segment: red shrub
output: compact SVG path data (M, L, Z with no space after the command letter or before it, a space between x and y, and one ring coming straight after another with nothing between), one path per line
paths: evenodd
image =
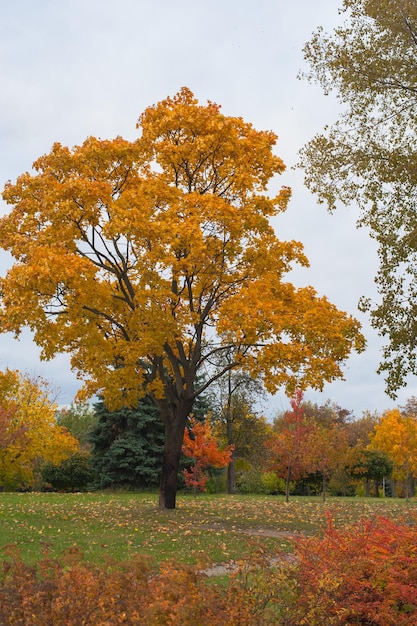
M410 626L417 623L417 527L404 524L398 525L384 518L377 518L371 521L363 521L344 530L336 530L330 519L323 538L308 538L297 541L296 546L298 599L296 614L301 621L301 615L308 625L358 624L372 626ZM293 624L304 623L295 620Z

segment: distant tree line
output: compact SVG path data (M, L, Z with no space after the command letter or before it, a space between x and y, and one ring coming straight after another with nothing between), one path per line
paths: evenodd
M295 393L289 410L281 412L271 423L259 411L263 397L260 386L236 372L219 380L215 391L201 397L188 424L178 478L180 489L252 493L285 494L287 499L292 495L333 495L398 496L408 498L414 496L417 473L417 398L411 398L404 407L387 411L381 415L366 412L357 420L350 412L329 401L320 406L305 400L301 391ZM0 488L10 490L49 490L70 491L107 489L154 490L158 488L161 475L164 432L157 408L148 396L143 397L135 408L109 410L102 398L94 405L78 403L61 409L50 399L51 391L46 382L14 371L0 372Z

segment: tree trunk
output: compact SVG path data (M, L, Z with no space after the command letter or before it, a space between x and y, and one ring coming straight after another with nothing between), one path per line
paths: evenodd
M165 438L159 496L159 509L175 509L176 505L176 497L178 485L178 474L185 428L190 410L187 406L180 406L174 415L171 414L164 417L165 431Z
M292 466L288 465L286 483L286 501L288 504L289 500L290 490L291 472L291 467Z
M326 500L326 475L323 471L322 484L322 499L324 503Z
M227 469L227 493L230 494L235 494L236 492L236 484L235 461L233 457L233 455Z
M405 490L406 500L408 503L409 499L409 496L410 476L408 464L407 463L406 471L405 486Z
M232 408L232 385L231 370L228 371L228 391L226 413L226 418L227 440L228 445L234 445L233 421ZM227 469L227 494L234 494L236 491L235 459L235 452L233 450L231 459Z

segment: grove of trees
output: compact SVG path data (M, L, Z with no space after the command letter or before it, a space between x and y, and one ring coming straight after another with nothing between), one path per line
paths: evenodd
M417 473L417 400L413 397L402 407L379 414L364 413L360 419L329 401L320 406L306 400L299 389L290 400L291 408L269 421L258 411L251 387L238 387L231 397L223 396L223 410L219 409L217 394L202 397L200 411L188 420L178 472L178 483L181 489L220 491L230 491L228 468L233 458L235 483L233 492L285 494L287 502L291 495L321 495L324 501L327 495L388 495L409 498L414 496ZM150 398L141 398L136 408L108 409L102 399L93 405L76 404L60 409L49 399L50 388L44 380L8 370L0 374L0 488L10 490L40 489L66 491L105 489L154 490L158 488L162 469L162 452L164 445L164 430L157 408ZM231 422L234 443L230 443Z

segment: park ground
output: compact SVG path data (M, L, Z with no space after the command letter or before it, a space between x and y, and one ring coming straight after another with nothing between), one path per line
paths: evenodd
M324 502L318 497L293 497L287 504L282 496L236 495L179 495L176 510L163 512L157 508L157 495L153 493L95 493L76 494L42 493L0 493L0 545L4 552L16 551L25 562L35 562L46 553L56 558L66 551L77 549L87 561L99 562L106 558L125 560L140 554L159 563L172 559L185 564L207 566L229 563L249 556L256 550L291 552L293 539L299 536L310 536L323 533L329 518L338 529L352 525L360 519L373 519L381 516L399 523L412 521L417 514L417 500L385 498L331 498Z

